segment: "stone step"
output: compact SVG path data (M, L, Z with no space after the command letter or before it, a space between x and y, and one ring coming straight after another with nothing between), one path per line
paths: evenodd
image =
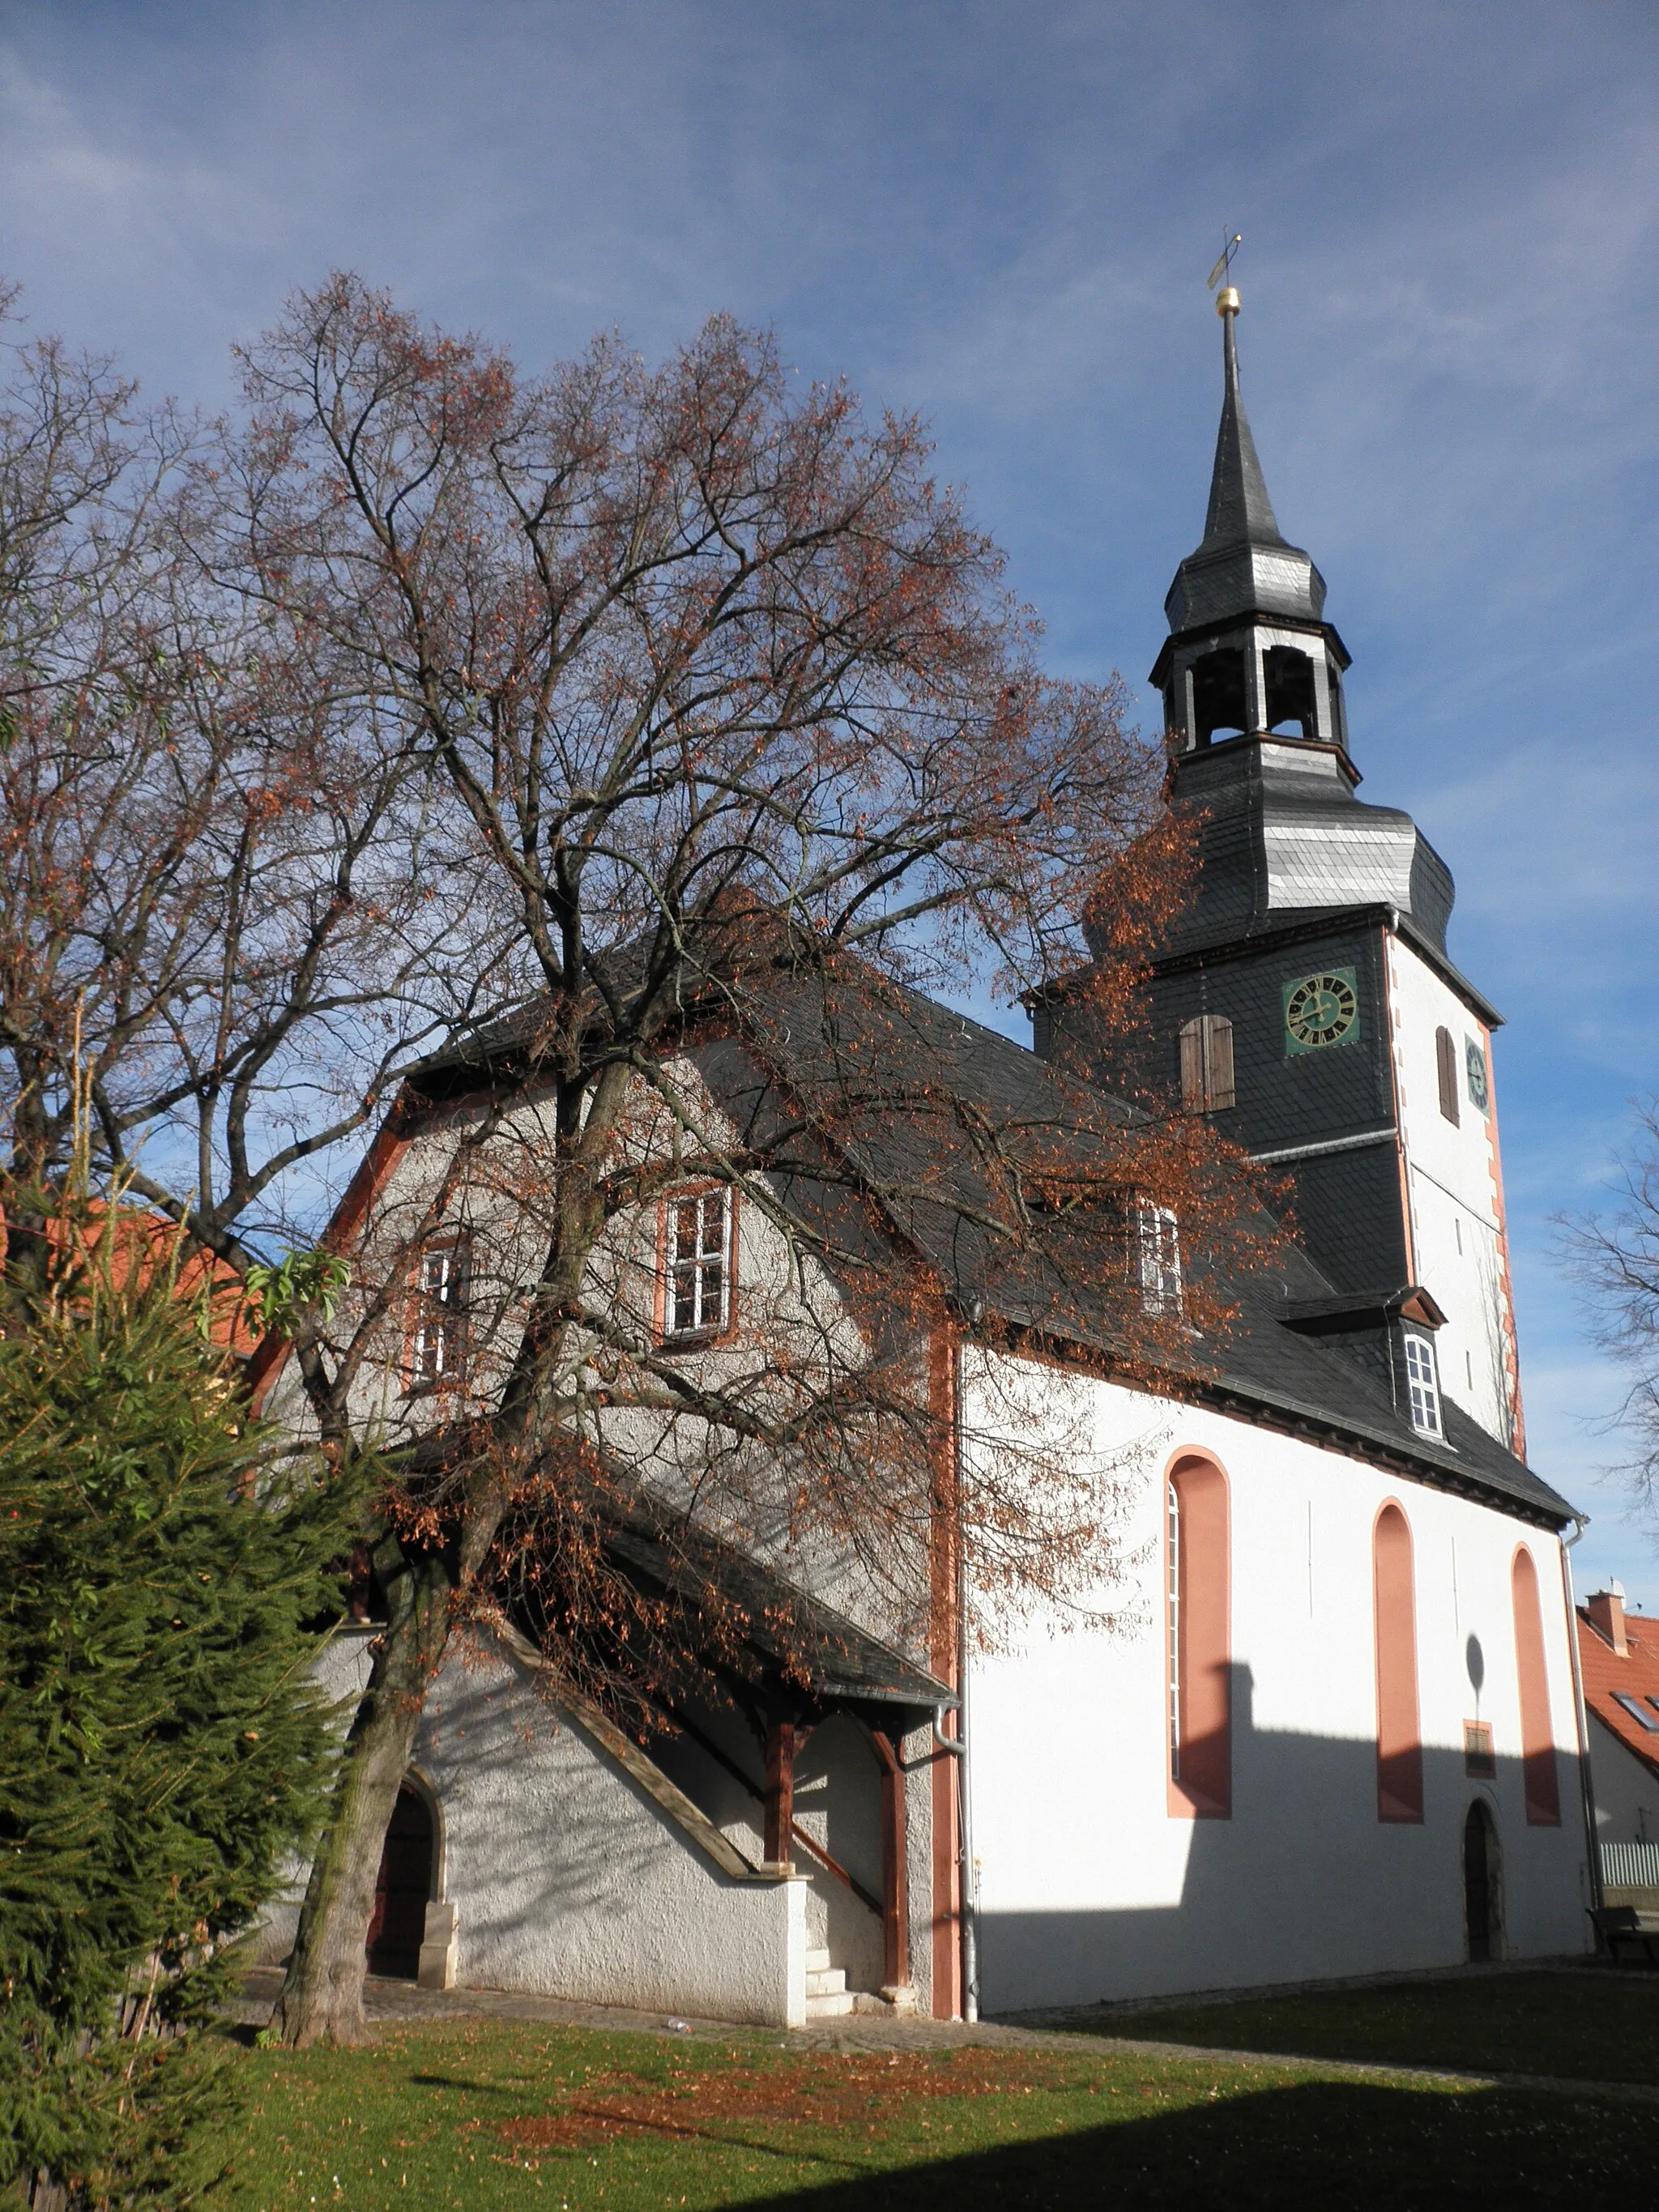
M809 1990L806 1998L806 2014L809 2021L852 2014L855 2008L854 1994L843 1989L836 1992L819 1994Z
M846 1976L844 1969L825 1967L809 1970L805 1978L808 1998L816 1996L838 1996L846 1990Z
M805 1967L808 1973L829 1970L831 1963L830 1954L828 1948L809 1948L805 1954Z

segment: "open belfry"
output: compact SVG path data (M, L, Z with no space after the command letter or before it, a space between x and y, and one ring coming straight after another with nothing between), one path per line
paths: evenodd
M1128 1086L1084 968L1033 994L1034 1050L861 966L776 965L754 995L693 1004L662 1045L706 1152L668 1152L650 1204L618 1217L594 1263L675 1376L729 1376L799 1323L850 1344L900 1332L940 1429L915 1545L926 1613L901 1615L867 1554L699 1523L689 1539L682 1502L705 1486L682 1429L595 1539L615 1574L664 1605L718 1589L746 1626L629 1730L548 1665L510 1610L432 1681L383 1868L370 1956L380 1972L785 2026L860 2008L965 2015L1582 1953L1597 1899L1568 1549L1575 1510L1525 1462L1490 1043L1498 1016L1449 957L1450 872L1406 813L1363 801L1343 684L1349 663L1317 567L1279 531L1239 393L1237 291L1224 286L1222 416L1202 540L1176 569L1155 670L1168 730L1168 804L1194 825L1196 882L1152 963L1146 1064ZM431 1454L488 1412L486 1284L514 1310L526 1265L503 1173L485 1189L488 1146L534 1147L541 1009L531 1005L422 1061L347 1200L334 1244L412 1250L406 1332L360 1389L391 1449ZM1097 1588L999 1614L950 1515L978 1466L1041 1446L1045 1464L1109 1470L1115 1519ZM1178 1212L1121 1173L1118 1137L1150 1117L1190 1130L1207 1121L1288 1190L1287 1220L1212 1303ZM939 1295L872 1321L832 1260L802 1260L813 1188L922 1191L927 1202L868 1212ZM844 1153L741 1193L729 1161L757 1129L791 1127L851 1073L882 1111L812 1126L848 1131ZM1048 1164L1029 1194L1054 1218L1048 1245L995 1240L985 1163L1023 1152ZM362 1623L332 1647L340 1687L362 1690L378 1628L367 1588ZM1123 1358L1125 1313L1165 1329L1157 1366ZM270 1410L303 1431L305 1402L292 1369L271 1370ZM1056 1163L1092 1202L1055 1204ZM287 1948L294 1911L270 1928L270 1956Z

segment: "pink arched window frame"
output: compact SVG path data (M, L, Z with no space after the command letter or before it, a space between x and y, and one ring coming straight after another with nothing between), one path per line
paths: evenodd
M1515 1637L1525 1818L1529 1826L1559 1826L1561 1820L1559 1785L1553 1739L1538 1572L1528 1547L1517 1543L1511 1562L1511 1594Z
M1409 1522L1399 1500L1390 1498L1381 1504L1373 1522L1372 1541L1378 1820L1386 1824L1420 1824L1424 1817L1423 1762L1419 1716L1415 1628L1414 1553Z
M1231 1562L1230 1487L1224 1469L1209 1453L1182 1449L1166 1465L1163 1490L1164 1641L1167 1810L1170 1817L1193 1819L1231 1817Z

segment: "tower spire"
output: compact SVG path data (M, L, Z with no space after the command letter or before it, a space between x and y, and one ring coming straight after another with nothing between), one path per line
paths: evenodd
M1285 543L1278 526L1240 394L1235 327L1241 304L1238 290L1228 284L1217 296L1217 311L1224 325L1224 398L1201 552L1242 543L1282 546Z
M1237 289L1225 283L1215 298L1224 337L1224 397L1202 542L1180 563L1164 605L1170 633L1151 677L1164 694L1167 730L1178 755L1207 745L1218 736L1266 737L1279 731L1346 751L1340 679L1349 659L1336 632L1324 619L1325 582L1307 552L1285 540L1277 522L1240 394L1236 324L1241 304ZM1212 274L1211 283L1229 272L1233 237Z

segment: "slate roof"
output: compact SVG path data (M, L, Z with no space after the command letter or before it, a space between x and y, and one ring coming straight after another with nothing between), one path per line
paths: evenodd
M1103 1212L1110 1176L1121 1174L1110 1139L1147 1126L1142 1115L968 1017L848 962L828 981L817 969L779 972L745 982L743 1031L693 1048L714 1088L739 1118L777 1087L831 1103L830 1120L858 1171L882 1193L888 1213L968 1313L976 1298L1010 1327L1110 1366L1114 1347L1111 1289L1122 1281L1122 1258L1104 1243ZM1219 1286L1239 1312L1224 1342L1196 1344L1184 1386L1244 1418L1263 1415L1360 1456L1404 1466L1437 1486L1479 1494L1559 1528L1575 1516L1569 1503L1448 1399L1443 1404L1444 1443L1420 1435L1394 1402L1383 1375L1287 1324L1308 1302L1330 1299L1334 1287L1298 1247L1281 1245L1261 1270ZM1103 1209L1022 1243L1001 1235L982 1218L998 1206L991 1154L1026 1146L1086 1180L1097 1161ZM484 1030L430 1064L435 1070L510 1060L538 1027L533 1006Z
M1346 1355L1287 1326L1286 1306L1333 1297L1333 1287L1303 1251L1291 1245L1251 1277L1221 1286L1239 1305L1239 1317L1224 1343L1204 1346L1191 1380L1204 1392L1322 1431L1362 1453L1413 1463L1428 1480L1492 1493L1559 1526L1574 1517L1571 1505L1453 1403L1444 1401L1445 1444L1422 1437L1395 1405L1384 1384ZM1054 1269L1003 1256L1001 1243L971 1222L981 1192L971 1158L944 1158L930 1148L928 1195L906 1225L925 1253L965 1293L979 1293L1007 1322L1109 1358L1112 1346L1108 1311L1088 1296L1087 1273L1066 1251ZM884 1054L908 1024L938 1052L939 1077L957 1100L978 1107L989 1125L1059 1133L1059 1142L1083 1146L1103 1122L1136 1121L1133 1110L1051 1067L1035 1054L967 1018L911 993L883 988L878 1035ZM881 1181L900 1180L914 1167L911 1156L937 1129L917 1131L893 1114L889 1127L868 1133L872 1169ZM955 1195L964 1209L953 1216L948 1200ZM900 1001L902 1018L885 1002Z
M1180 565L1164 605L1171 633L1214 627L1241 617L1259 613L1317 624L1322 619L1326 592L1325 581L1306 552L1286 543L1278 526L1239 392L1233 314L1224 318L1224 393L1203 540Z
M606 1534L605 1548L636 1575L660 1589L696 1599L708 1587L718 1589L741 1607L749 1625L744 1638L763 1672L789 1674L820 1699L896 1705L918 1717L957 1703L955 1692L925 1669L748 1552L693 1530L678 1528L667 1541L641 1513Z

